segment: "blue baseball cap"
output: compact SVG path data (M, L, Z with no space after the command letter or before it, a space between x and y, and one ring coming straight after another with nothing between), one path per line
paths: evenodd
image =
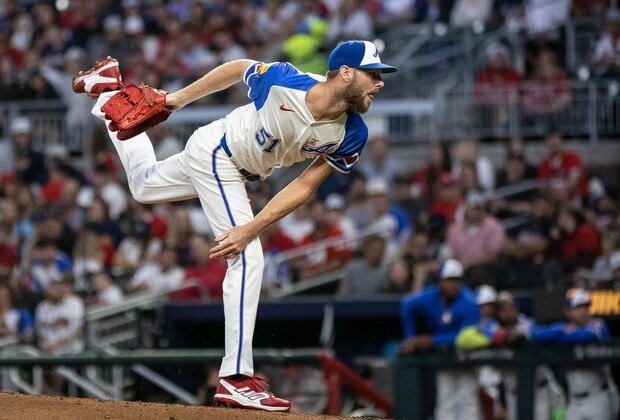
M352 68L368 70L379 70L383 73L391 73L397 71L395 67L382 63L380 59L377 47L372 43L368 41L356 40L350 40L340 44L331 51L328 60L328 70L336 70L344 65Z

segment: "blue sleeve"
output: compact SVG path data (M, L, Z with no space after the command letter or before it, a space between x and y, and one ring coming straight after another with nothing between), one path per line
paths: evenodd
M534 327L532 330L531 341L536 342L556 342L562 339L564 332L564 325L561 323L557 323L551 325Z
M416 294L412 296L406 297L401 303L400 313L401 317L401 321L404 333L404 337L408 338L412 337L416 335L416 319L418 312L421 307L421 301L420 296Z
M570 331L565 331L564 335L560 338L560 343L565 344L573 344L586 343L600 341L606 341L609 337L609 332L606 324L602 320L598 320L598 322L590 323L592 324Z
M324 155L328 163L337 170L344 173L349 173L359 160L362 151L366 143L368 136L368 129L360 114L349 113L347 121L345 125L345 136L339 148L334 152Z
M448 332L450 333L445 333L433 334L432 336L432 340L433 344L437 346L448 345L453 345L455 342L458 332Z
M304 73L302 73L290 63L282 62L265 63L261 62L256 62L249 66L245 71L243 81L249 87L248 96L254 103L258 111L262 108L273 86L281 86L294 89L307 91L311 87L315 85L318 81Z
M31 336L34 332L34 325L33 318L31 314L28 310L20 310L20 317L18 326L18 330L19 334L25 336Z

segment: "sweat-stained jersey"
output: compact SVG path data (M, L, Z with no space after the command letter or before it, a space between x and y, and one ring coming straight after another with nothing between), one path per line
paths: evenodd
M344 173L349 172L357 162L368 137L368 130L360 115L355 113L343 113L337 120L325 121L315 121L305 103L305 98L308 90L321 81L325 80L324 76L301 72L289 63L282 62L268 63L256 62L245 71L244 82L249 88L248 95L252 102L235 110L225 117L226 129L226 142L232 154L232 158L238 166L263 178L267 177L274 168L291 165L297 162L323 155L331 166Z

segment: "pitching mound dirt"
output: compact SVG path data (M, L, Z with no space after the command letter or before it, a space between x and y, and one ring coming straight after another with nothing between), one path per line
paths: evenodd
M213 419L222 420L234 419L239 420L250 419L311 420L322 419L326 416L291 413L269 413L256 411L221 408L199 407L174 404L167 404L120 401L107 401L83 398L54 397L7 393L0 393L0 419L23 420L113 420L121 419L142 420L195 420Z

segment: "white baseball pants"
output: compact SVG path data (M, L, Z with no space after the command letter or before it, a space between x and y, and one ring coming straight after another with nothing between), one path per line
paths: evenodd
M183 152L161 161L156 160L153 147L147 135L143 133L126 141L119 141L114 132L107 131L119 156L126 173L130 190L134 198L139 202L150 203L178 201L198 197L216 237L233 226L249 223L253 215L244 185L245 180L219 143L225 134L225 125L221 119L196 130L189 139ZM225 353L219 374L222 377L238 374L253 376L252 341L261 286L264 262L261 243L257 238L248 244L244 252L235 258L228 261L228 267L223 285L223 295L225 322ZM115 92L101 94L92 111L93 115L104 120L101 107Z
M477 419L481 418L478 389L478 380L476 370L464 368L465 369L444 369L438 370L436 375L437 391L437 398L435 410L435 418L438 420L464 420Z

